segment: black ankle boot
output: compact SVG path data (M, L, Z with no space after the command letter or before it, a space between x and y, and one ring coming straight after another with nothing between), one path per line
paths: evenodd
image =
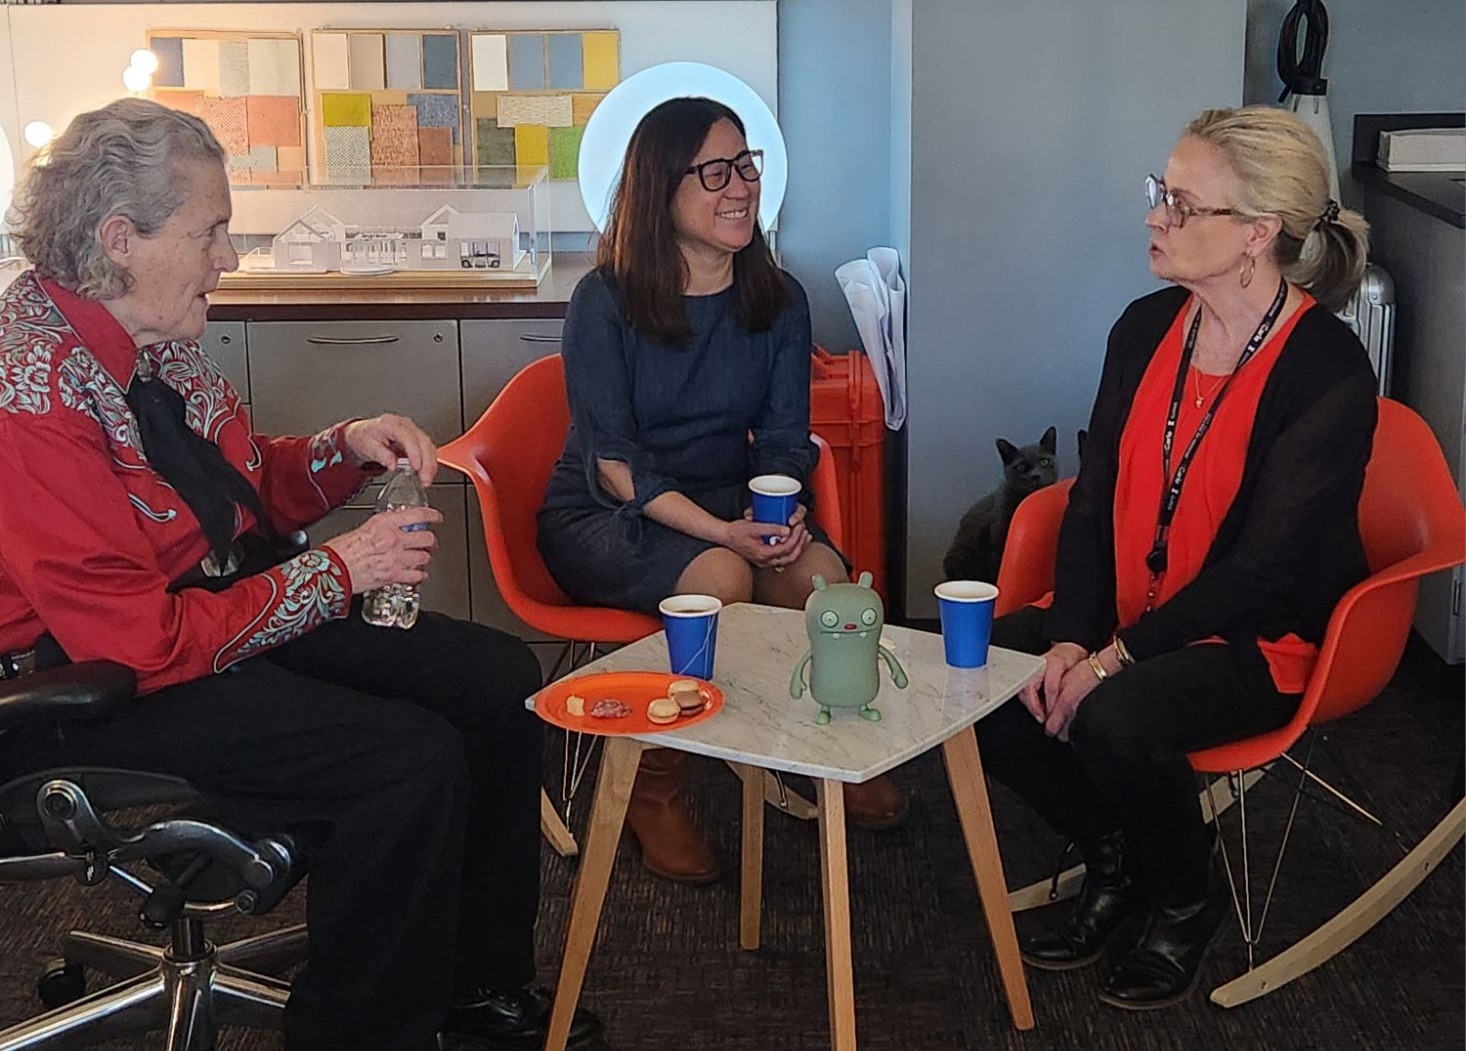
M1213 879L1213 886L1203 899L1182 905L1168 906L1157 903L1148 910L1135 946L1115 959L1102 980L1100 998L1110 1005L1131 1010L1146 1010L1169 1006L1187 998L1197 983L1201 964L1230 909L1225 887Z
M1134 865L1126 856L1123 833L1115 832L1102 837L1083 851L1086 868L1083 884L1071 914L1062 927L1024 940L1021 955L1030 966L1046 970L1066 970L1085 966L1099 960L1106 942L1126 918L1136 913L1145 901L1143 888L1133 872Z

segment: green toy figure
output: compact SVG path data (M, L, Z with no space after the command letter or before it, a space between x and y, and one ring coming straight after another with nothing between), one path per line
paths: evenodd
M795 669L790 684L791 697L800 698L806 689L805 670L812 663L808 688L820 708L816 721L820 726L831 722L830 707L857 708L860 716L871 721L880 721L881 713L870 705L880 690L880 659L886 662L896 687L904 689L910 680L895 655L880 642L884 619L883 602L871 586L872 574L864 571L857 582L828 585L821 575L811 577L815 589L806 601L806 627L812 644Z

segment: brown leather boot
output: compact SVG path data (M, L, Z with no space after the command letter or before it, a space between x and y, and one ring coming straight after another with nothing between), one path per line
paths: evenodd
M684 772L686 753L674 749L648 748L643 753L626 815L626 823L641 847L645 866L654 875L675 882L700 885L716 882L721 877L721 868L715 855L693 823L684 791Z
M909 793L899 787L885 774L860 784L848 783L844 785L846 817L848 823L862 829L879 830L895 827L904 821L909 810Z

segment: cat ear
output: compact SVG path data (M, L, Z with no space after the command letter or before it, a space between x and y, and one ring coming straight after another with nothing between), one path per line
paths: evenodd
M1046 452L1052 455L1056 449L1056 427L1050 426L1043 434L1040 440L1040 447Z
M1014 458L1018 455L1018 450L1011 442L999 437L996 441L996 447L999 454L1004 465L1011 463Z
M827 587L827 583L824 577L819 574L812 575L812 583L815 591L824 591Z
M866 588L872 587L873 575L869 570L861 573L858 579L858 586Z

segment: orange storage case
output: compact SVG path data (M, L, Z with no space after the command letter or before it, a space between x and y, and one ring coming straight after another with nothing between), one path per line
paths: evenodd
M870 362L863 352L856 350L835 356L816 344L811 365L811 429L825 439L834 454L841 504L846 556L856 572L871 571L875 589L886 598L884 441L886 432L883 401Z

